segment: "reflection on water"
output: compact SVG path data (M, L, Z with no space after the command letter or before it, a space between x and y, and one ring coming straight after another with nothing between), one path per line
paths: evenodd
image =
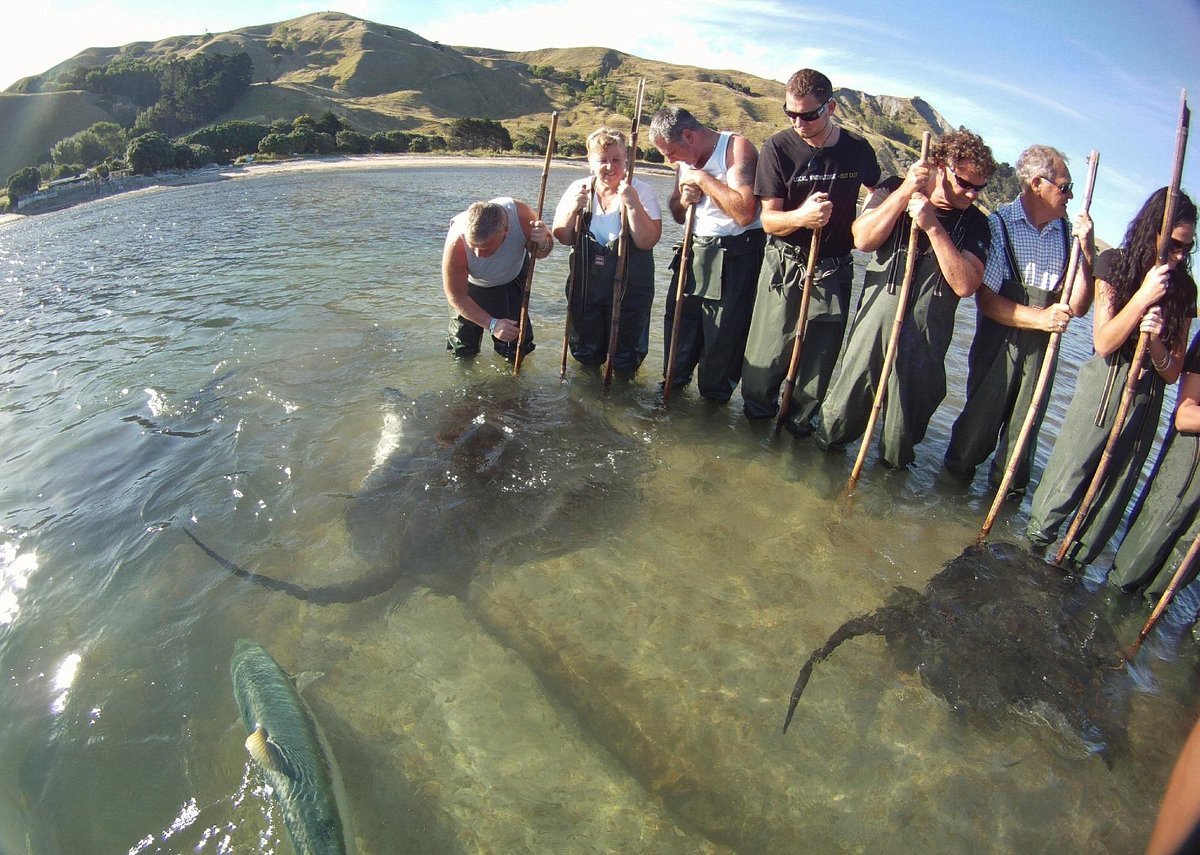
M853 453L830 455L742 420L738 405L716 408L685 390L658 408L659 323L641 377L602 396L596 375L573 367L560 385L555 340L563 321L564 252L539 263L531 312L544 342L515 382L491 355L460 365L443 352L447 313L438 273L447 220L477 195L535 195L540 168L356 169L268 176L124 197L32 219L0 229L0 429L6 439L0 471L0 851L287 851L282 825L244 751L227 669L236 637L259 640L299 680L339 759L363 851L795 851L799 839L809 851L1137 850L1146 837L1167 772L1190 724L1193 660L1188 641L1167 659L1149 658L1128 719L1129 752L1109 769L1034 721L1007 720L992 728L962 718L915 675L896 668L879 638L846 645L814 675L787 736L779 732L797 667L839 624L884 603L898 585L918 590L973 540L991 499L980 480L966 491L941 480L940 461L962 394L973 307L963 306L948 371L951 391L908 473L868 466L853 501L841 495ZM494 397L514 388L547 413L539 431L495 417L528 444L506 445L504 433L417 430L445 444L409 447L396 396L425 405L441 394ZM358 601L320 606L233 576L186 540L185 525L247 571L312 587L424 567L414 580ZM1070 334L1042 437L1055 436L1088 338L1084 329ZM1120 599L1106 606L1122 637L1133 638L1145 612ZM388 459L397 467L390 493L370 506L368 474ZM613 448L637 448L638 466L594 477ZM656 317L661 317L669 246L681 229L668 222L660 257ZM1028 501L1001 516L994 538L1016 540ZM580 167L563 163L553 169L547 199L556 199ZM451 597L437 586L439 569L464 582ZM496 485L498 472L525 472L524 487ZM461 440L475 457L443 456Z

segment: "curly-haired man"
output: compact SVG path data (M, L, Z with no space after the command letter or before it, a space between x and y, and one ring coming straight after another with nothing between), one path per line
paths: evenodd
M859 438L866 429L898 306L912 226L919 230L912 287L906 307L895 367L888 379L880 452L884 465L903 469L915 459L914 447L923 439L931 417L946 394L944 358L952 338L955 312L960 299L972 296L980 286L990 243L990 231L985 215L973 204L997 167L990 150L978 136L962 128L943 136L931 148L927 159L912 164L903 180L891 176L875 190L851 229L858 249L874 253L867 267L861 301L850 332L840 371L821 408L815 438L821 446L838 448Z

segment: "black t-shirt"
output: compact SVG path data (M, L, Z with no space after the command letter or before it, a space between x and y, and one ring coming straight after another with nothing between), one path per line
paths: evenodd
M1120 258L1121 251L1116 248L1110 248L1101 252L1095 261L1094 278L1101 279L1107 282L1111 282L1111 272L1114 267Z
M990 248L991 232L987 217L973 204L964 210L935 208L935 214L941 226L947 233L956 247L975 255L985 266ZM890 194L902 187L903 179L895 176L890 176L881 182L868 198L863 211L876 209ZM893 228L890 239L895 246L889 253L894 252L900 239L908 234L906 226L907 214L902 213ZM928 236L923 233L918 238L918 253L932 252Z
M810 146L792 128L779 132L765 142L759 157L755 183L755 195L766 198L781 198L784 202L784 211L796 210L813 192L828 192L833 206L831 219L821 232L819 258L841 257L849 253L853 246L851 226L855 217L860 186L873 187L880 182L881 171L874 151L867 140L841 127L836 145L820 149ZM811 229L799 229L780 240L807 249L811 240Z
M1200 374L1200 331L1197 332L1193 339L1185 356L1183 371L1186 373L1193 373Z

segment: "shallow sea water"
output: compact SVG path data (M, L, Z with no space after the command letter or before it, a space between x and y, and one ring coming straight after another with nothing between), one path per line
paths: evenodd
M1129 720L1131 750L1111 767L1032 715L989 730L957 715L914 674L898 670L877 636L849 642L815 672L787 735L779 731L798 667L845 619L880 606L897 584L918 588L973 541L991 500L980 479L966 490L939 477L940 461L961 398L974 306L962 305L948 370L950 390L910 471L887 472L871 458L852 502L842 497L854 450L833 455L744 421L739 402L716 408L683 389L664 412L658 394L668 247L682 230L668 221L661 247L651 353L639 376L604 395L595 376L570 365L565 384L558 379L566 252L538 263L532 305L540 345L516 381L493 354L458 364L443 350L447 314L438 271L446 222L470 200L507 193L536 202L538 166L373 167L368 161L349 169L281 173L124 196L0 228L0 431L0 852L290 852L287 834L246 754L227 667L236 637L259 640L300 683L340 762L360 852L785 852L1138 851L1145 843L1170 766L1193 720L1195 655L1190 640L1151 643ZM583 406L636 445L638 476L537 507L547 521L532 537L502 512L485 519L495 537L454 569L471 582L459 597L407 583L356 604L312 605L231 576L186 540L184 525L248 570L310 586L401 569L355 548L346 513L388 433L389 401L443 391L494 393L517 384L541 406ZM1070 336L1042 437L1055 436L1089 337L1078 328ZM575 436L565 415L560 436L542 437L546 478L560 484ZM1002 514L992 539L1018 540L1029 499ZM551 171L546 217L580 166L562 162ZM1112 608L1125 637L1135 636L1145 612L1119 601ZM462 536L464 521L447 508L445 543ZM651 177L665 205L670 178Z

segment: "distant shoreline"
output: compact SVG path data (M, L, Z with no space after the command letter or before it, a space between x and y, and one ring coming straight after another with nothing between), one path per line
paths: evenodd
M226 180L237 180L272 174L357 168L388 169L454 165L488 167L543 165L545 158L536 156L482 156L435 154L372 154L368 155L341 155L293 159L203 168L179 173L160 173L153 176L146 176L127 189L69 200L57 205L52 202L33 213L0 213L0 227L44 214L82 205L101 204L114 197ZM661 165L638 162L636 170L670 173L670 169ZM586 162L581 158L554 158L555 161L583 166Z

